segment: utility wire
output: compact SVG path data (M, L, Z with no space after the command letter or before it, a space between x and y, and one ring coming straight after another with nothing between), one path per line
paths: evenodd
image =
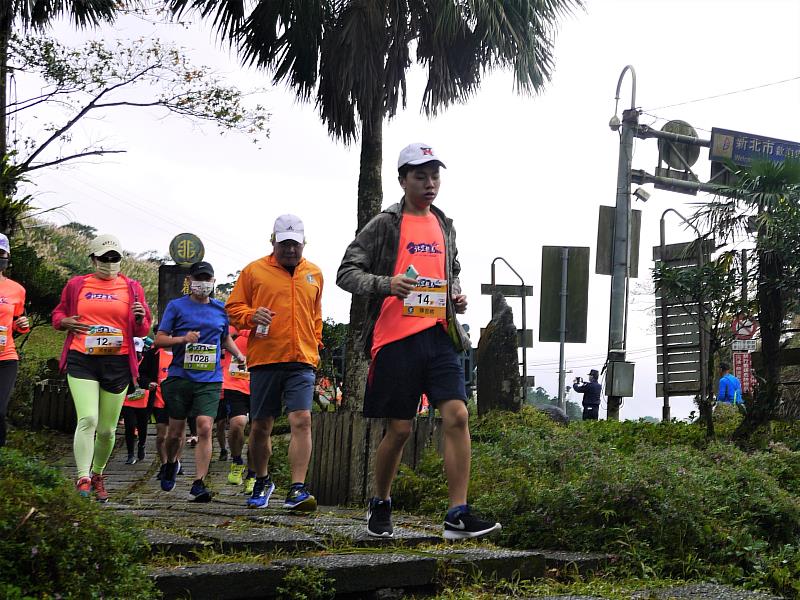
M709 100L752 91L795 81L800 80L800 75L782 80L742 89L732 91L714 95L696 99L668 105L661 106L653 108L648 108L647 111L652 111L676 107Z

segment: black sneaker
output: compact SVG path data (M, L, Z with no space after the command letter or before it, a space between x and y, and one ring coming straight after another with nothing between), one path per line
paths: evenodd
M385 500L381 500L377 498L372 498L369 502L367 516L367 531L370 536L390 538L393 537L393 528L391 518L391 514L392 508L391 499Z
M220 448L219 459L220 462L224 462L228 460L229 453L228 449L224 448Z
M132 465L136 463L137 461L136 456L135 458L134 454L130 453L129 455L128 453L127 459L125 463L127 465Z
M190 491L190 500L194 502L206 503L211 501L213 494L205 485L202 479L199 479L194 481Z
M470 507L466 505L466 508L458 511L448 513L444 521L444 532L443 537L447 540L457 540L481 537L500 530L501 523L488 521L481 518L471 511Z

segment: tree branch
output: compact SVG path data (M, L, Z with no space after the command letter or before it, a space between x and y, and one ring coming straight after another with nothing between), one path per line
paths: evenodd
M88 156L110 154L125 153L127 150L94 150L63 157L56 160L25 167L26 172L52 166L72 160ZM28 165L27 161L24 165Z
M31 166L32 161L40 154L54 141L60 137L73 126L90 111L97 107L98 101L107 94L119 88L130 84L142 77L148 72L156 68L158 65L150 65L129 78L109 87L104 89L98 94L71 119L65 125L59 129L26 159L20 166L21 172L33 170ZM56 161L56 163L44 163L47 164L56 164L64 161ZM40 164L39 166L33 168L41 168Z

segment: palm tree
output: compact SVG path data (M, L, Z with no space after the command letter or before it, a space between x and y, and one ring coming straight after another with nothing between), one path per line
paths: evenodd
M0 219L9 235L13 232L19 218L29 206L28 198L24 200L13 200L21 173L16 169L9 155L7 136L8 77L9 73L8 56L10 41L17 28L22 31L47 28L54 20L67 15L77 27L96 26L103 22L112 22L117 12L129 2L116 0L1 0L0 5L0 166L2 170L0 177ZM20 213L20 201L24 210Z
M525 93L539 92L550 78L553 70L553 33L559 19L583 4L581 0L260 0L254 3L243 0L165 0L175 14L194 9L212 21L221 38L237 46L243 63L268 70L276 83L288 83L302 101L313 100L331 136L350 144L360 135L361 146L357 212L359 231L381 208L382 127L385 119L394 116L399 105L406 106L406 73L412 64L412 47L416 61L427 71L427 83L421 105L426 115L433 115L453 103L465 101L477 91L483 75L492 69L510 67L514 72L516 90ZM365 362L355 343L360 334L358 325L364 318L365 303L354 297L351 309L347 357L346 393L351 404L365 378Z
M737 437L744 438L774 417L781 400L781 335L787 316L798 307L798 291L800 287L800 161L776 163L759 161L746 168L728 167L735 172L735 183L720 189L713 201L698 210L695 219L705 225L719 241L725 243L755 230L755 268L757 272L757 288L756 299L761 335L762 366L755 372L759 383L742 425L737 432Z

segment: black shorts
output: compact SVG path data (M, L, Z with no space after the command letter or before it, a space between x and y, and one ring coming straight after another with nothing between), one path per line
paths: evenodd
M163 424L168 425L169 421L169 416L165 407L157 408L153 406L152 413L153 417L156 424Z
M131 382L131 375L129 359L128 355L100 356L90 356L75 350L69 350L67 358L67 366L66 371L69 376L78 379L97 381L102 389L113 394L117 394L126 390Z
M250 396L237 390L224 389L222 399L220 400L218 412L215 421L219 421L239 416L244 416L248 415L250 406Z
M466 396L463 366L451 339L439 324L416 334L389 344L380 349L370 365L364 404L364 417L376 418L412 419L416 416L421 396L425 392L431 405L435 407L441 402L455 399L466 402Z

